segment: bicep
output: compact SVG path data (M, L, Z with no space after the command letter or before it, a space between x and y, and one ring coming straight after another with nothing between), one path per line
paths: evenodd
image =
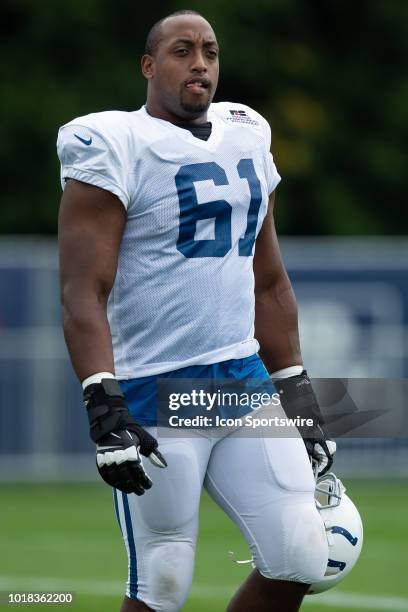
M59 216L59 238L61 283L63 292L69 289L72 284L95 292L101 297L107 297L113 284L116 274L118 254L126 220L126 213L122 204L117 197L108 191L94 186L71 179L67 181L61 202Z
M287 274L283 262L280 250L274 222L274 211L275 191L270 195L268 210L263 222L261 229L256 240L253 266L255 279L255 291L261 291L268 288L282 280L287 280Z

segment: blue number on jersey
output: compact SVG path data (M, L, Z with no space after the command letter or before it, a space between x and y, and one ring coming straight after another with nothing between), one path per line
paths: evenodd
M252 159L241 159L237 167L240 178L244 178L248 181L251 197L251 199L248 211L246 231L244 235L239 241L239 256L251 256L255 238L259 211L262 200L262 195L260 182L256 174Z
M177 242L177 248L186 258L203 257L224 257L232 247L231 230L231 217L232 207L226 200L219 200L198 204L194 182L209 180L213 180L215 185L228 185L228 181L224 170L214 162L208 162L186 165L182 166L177 173L175 179L180 205L180 219L179 236ZM241 159L237 167L240 178L244 178L248 181L251 197L248 213L246 230L244 235L239 241L239 256L251 256L254 243L259 211L262 200L261 186L254 167L252 159ZM215 238L211 240L195 240L196 225L198 220L214 218L215 222Z
M218 200L198 205L194 181L213 180L215 185L228 185L228 181L224 170L214 162L183 165L176 175L175 179L180 203L180 220L179 235L176 248L187 258L200 257L224 257L231 248L231 205L224 200ZM215 240L194 240L197 220L215 218Z

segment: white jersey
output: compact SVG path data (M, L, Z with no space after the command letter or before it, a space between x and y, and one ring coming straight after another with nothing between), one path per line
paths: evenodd
M108 303L108 315L112 337L116 377L123 379L159 374L191 365L206 364L250 356L258 351L259 346L254 337L254 292L253 259L254 243L267 210L268 197L280 180L270 152L271 135L269 125L259 114L244 105L224 102L211 104L207 118L212 124L211 136L205 141L195 138L188 130L149 115L144 107L134 112L111 111L92 114L73 120L60 129L58 140L62 188L67 178L73 178L108 190L118 197L127 211L127 221L120 249L116 278Z

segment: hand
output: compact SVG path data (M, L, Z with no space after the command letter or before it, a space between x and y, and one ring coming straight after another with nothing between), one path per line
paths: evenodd
M116 379L103 379L100 383L88 385L84 391L84 400L88 415L90 426L90 437L97 444L96 451L96 458L98 470L101 476L106 483L126 493L134 492L140 496L153 485L145 471L139 453L147 457L155 466L165 468L167 464L164 458L158 450L157 440L138 424L129 414L124 396Z
M318 424L316 433L318 436L318 430L321 430L321 437L308 438L304 438L306 449L311 460L313 470L318 477L329 471L333 463L334 455L336 451L336 442L327 438L322 427Z
M301 374L273 381L280 395L281 404L286 414L290 418L296 418L296 417L313 419L313 427L300 428L300 432L304 441L306 449L311 460L312 466L317 476L321 476L327 472L331 467L333 463L333 456L336 451L336 442L329 439L324 429L324 419L310 381L305 369Z

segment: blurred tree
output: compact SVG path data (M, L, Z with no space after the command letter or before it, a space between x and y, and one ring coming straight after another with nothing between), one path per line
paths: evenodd
M407 182L408 78L406 71L408 56L408 2L404 0L342 0L251 0L191 0L188 7L201 11L213 25L221 45L221 80L216 100L243 101L264 114L273 127L273 152L283 179L278 195L277 217L280 234L404 234L408 231L403 221ZM2 93L3 117L0 145L3 198L0 233L55 233L60 192L55 142L58 127L75 116L113 108L132 111L145 101L145 84L138 67L148 29L157 19L181 7L180 3L167 0L142 6L130 0L3 0L1 29L3 63Z

